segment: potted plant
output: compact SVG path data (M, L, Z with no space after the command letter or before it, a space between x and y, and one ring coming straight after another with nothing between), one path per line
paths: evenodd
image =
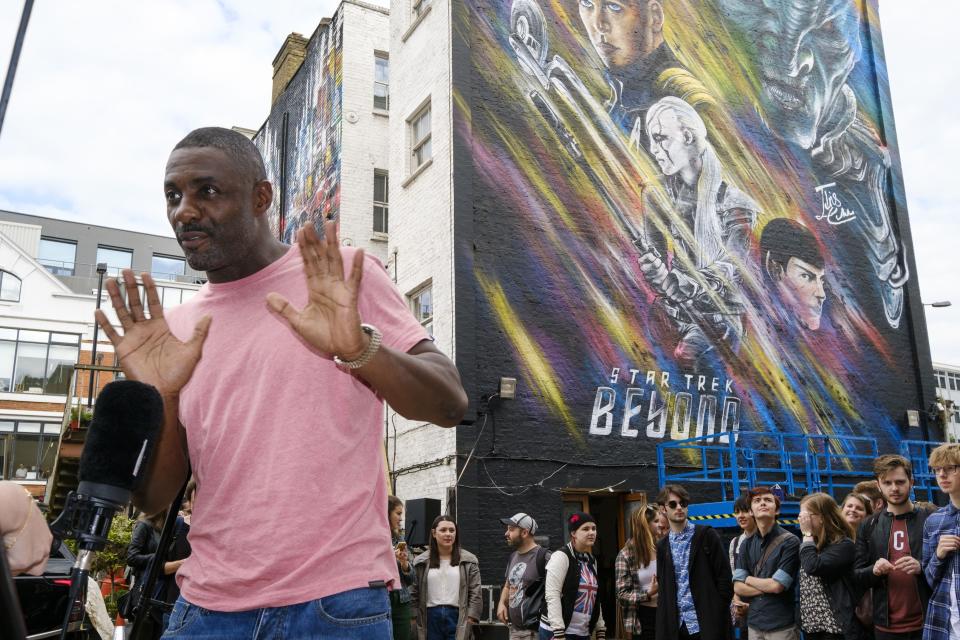
M73 430L78 430L82 428L86 428L92 420L92 413L78 406L71 409L69 427Z

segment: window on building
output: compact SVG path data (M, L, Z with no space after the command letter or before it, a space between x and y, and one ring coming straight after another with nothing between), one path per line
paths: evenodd
M384 171L374 170L373 223L373 231L380 233L388 233L389 185L388 172Z
M433 317L432 290L432 283L422 287L409 296L414 315L421 324L425 328L429 335L433 336L433 329L432 325Z
M102 246L98 246L97 250L96 263L106 263L108 267L107 274L114 277L120 276L120 270L131 268L132 264L132 251L128 249L110 247Z
M71 375L79 355L80 335L5 328L0 328L0 391L23 393L42 393L56 395L68 395Z
M387 54L379 52L375 54L375 71L374 94L374 108L385 110L389 110L389 60Z
M410 119L410 126L412 145L412 149L413 169L415 170L420 167L428 160L432 157L431 140L431 108L429 103Z
M11 302L19 302L21 291L21 281L19 277L7 271L0 271L0 300Z
M151 274L155 279L168 280L177 280L177 277L185 275L185 259L181 258L157 254L153 254L151 266Z
M413 0L413 13L415 17L419 17L425 13L431 2L431 0Z
M948 374L949 390L960 390L960 376L951 372Z
M936 386L942 389L947 389L945 371L936 370L935 373L936 382Z
M47 270L56 275L67 276L75 275L76 242L42 237L40 241L38 260Z
M45 480L52 471L55 460L60 426L57 422L0 421L0 479L13 480Z

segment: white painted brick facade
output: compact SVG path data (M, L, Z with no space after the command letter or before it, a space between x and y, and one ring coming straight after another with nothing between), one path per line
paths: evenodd
M413 0L394 0L391 5L390 26L391 81L390 156L390 254L396 259L391 265L402 293L410 294L427 282L432 283L434 310L433 332L440 350L454 358L454 285L451 79L451 43L450 0L432 0L430 9L414 29ZM397 493L403 499L427 497L441 499L446 510L446 490L456 482L456 430L409 422L397 416L396 469L401 470L439 460L445 463L398 476ZM409 119L428 98L431 104L432 158L431 164L413 178ZM392 429L387 459L392 460L394 451Z
M374 112L373 99L376 51L388 53L390 45L388 11L383 8L347 0L343 4L343 79L340 228L341 239L366 250L386 264L388 257L388 247L386 239L375 238L373 230L373 190L375 169L389 170L389 131L390 119L384 114Z

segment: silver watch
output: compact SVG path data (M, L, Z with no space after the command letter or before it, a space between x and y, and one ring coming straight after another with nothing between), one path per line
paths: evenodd
M334 356L334 361L337 366L346 369L357 369L367 364L374 356L381 346L382 340L382 335L378 329L372 325L368 324L361 324L361 330L370 337L370 341L362 354L357 359L350 361L345 361L338 356Z

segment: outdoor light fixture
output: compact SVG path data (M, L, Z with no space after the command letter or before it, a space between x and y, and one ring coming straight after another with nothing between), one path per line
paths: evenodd
M930 306L936 308L943 308L952 306L952 302L948 300L940 301L930 303L923 303L923 306Z
M920 427L920 412L917 410L907 410L906 413L907 423L908 427Z
M499 385L499 397L502 399L515 399L517 381L516 378L508 377L501 377Z

